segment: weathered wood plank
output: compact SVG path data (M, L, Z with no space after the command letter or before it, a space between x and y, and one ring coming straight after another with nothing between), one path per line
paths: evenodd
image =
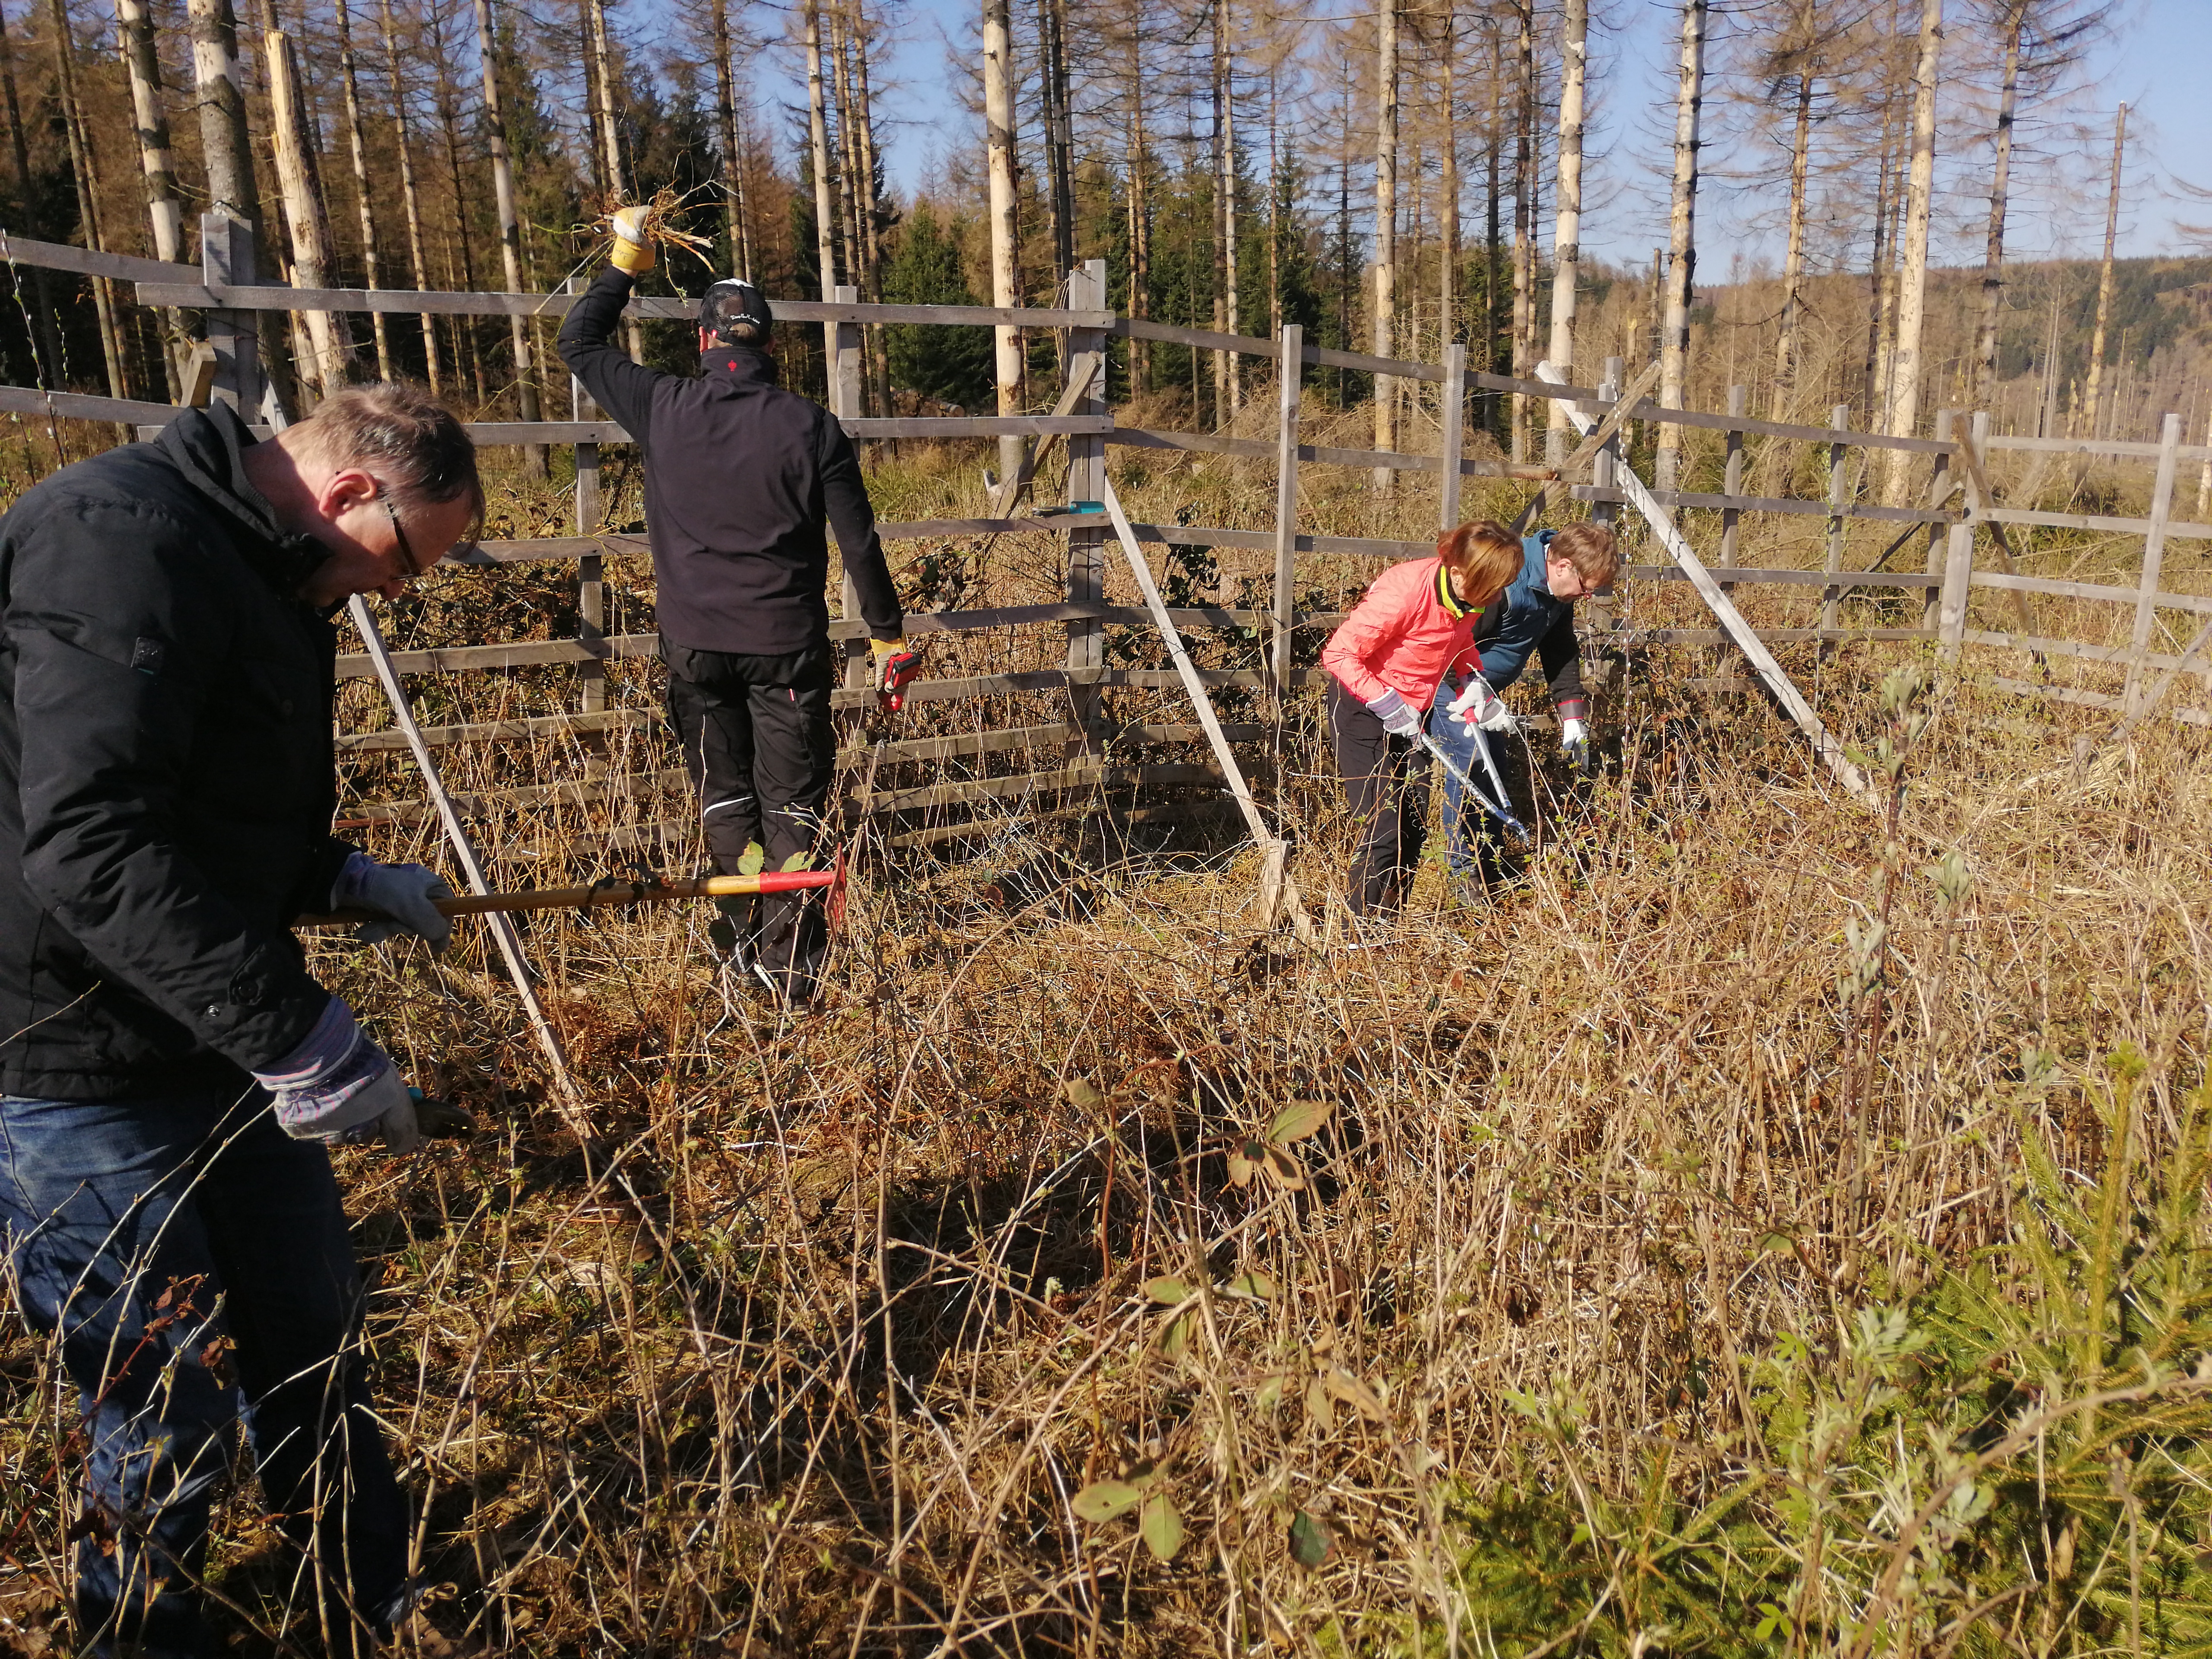
M1827 501L1795 498L1765 498L1683 491L1653 489L1650 496L1662 506L1694 509L1753 511L1824 518L1836 517L1913 524L1950 524L1960 516L1954 513L1912 507L1892 507L1863 504L1846 504L1839 513ZM1576 500L1626 505L1625 491L1591 485L1575 485L1571 492ZM1831 435L1835 447L1849 448L1853 440L1865 434L1838 430Z
M2006 677L1991 677L1986 683L1996 690L2094 708L2116 710L2124 705L2122 697L2082 690L2020 680ZM2212 710L2189 707L2164 708L2165 717L2192 725L2212 727Z
M2017 576L1977 571L1972 578L1972 586L2103 602L2135 604L2142 597L2140 589L2050 579ZM2212 614L2212 596L2185 595L2160 591L2153 596L2156 606Z
M2108 440L2104 441L1993 435L1987 441L1988 448L2069 454L2156 458L2161 446L2154 442ZM2179 460L2212 460L2212 447L2184 445L2178 447L2177 454Z
M46 242L0 232L0 259L14 264L133 282L197 282L202 274L199 267Z
M648 727L659 722L660 716L639 708L419 728L424 745L434 749L483 743L518 742ZM339 754L377 753L404 750L410 747L405 732L397 730L338 734L334 742Z
M2150 519L2105 515L2069 514L2022 508L1990 507L1979 516L1994 523L2130 535L2147 535L2152 526ZM2212 525L2188 522L2170 522L2164 527L2166 538L2212 539Z
M1818 570L1727 567L1729 584L1855 587L1872 587L1917 590L1941 586L1941 578L1932 579L1921 573L1859 572L1843 571L1833 574ZM1624 566L1618 574L1632 580L1686 581L1690 579L1674 566Z
M37 389L0 386L0 412L17 413L42 418L50 416L138 425L144 423L164 424L181 410L171 405L63 392L43 392Z
M1962 634L1965 642L2046 655L2124 665L2133 659L2133 652L2129 646L2103 647L2073 641L1981 629L1967 629ZM2184 659L2177 653L2147 653L2142 659L2144 666L2164 670L2184 665Z

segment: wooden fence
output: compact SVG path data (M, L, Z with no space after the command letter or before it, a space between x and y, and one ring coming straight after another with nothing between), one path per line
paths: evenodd
M1427 554L1430 542L1300 532L1300 468L1311 465L1434 476L1442 526L1458 522L1464 479L1557 480L1556 467L1515 465L1462 453L1469 398L1479 392L1566 400L1589 418L1611 411L1622 380L1617 359L1595 388L1476 373L1455 345L1440 364L1393 359L1315 346L1293 325L1270 340L1122 318L1109 307L1103 261L1073 274L1065 307L869 306L844 289L830 301L775 301L780 320L823 325L831 408L855 440L1024 437L1065 443L1068 506L1100 500L1110 447L1269 462L1277 477L1272 529L1149 524L1133 526L1145 545L1249 550L1273 556L1266 605L1175 610L1176 629L1255 631L1265 641L1256 666L1206 673L1206 684L1279 697L1318 677L1294 665L1293 639L1338 617L1296 609L1302 558L1338 555L1382 561ZM2162 588L2165 548L2178 538L2212 538L2212 525L2173 521L2172 502L2181 462L2212 462L2212 450L2180 445L2177 416L2157 444L2086 444L1990 435L1984 417L1942 413L1929 439L1852 432L1840 407L1826 428L1753 419L1736 387L1726 413L1667 409L1639 398L1629 417L1722 433L1726 462L1720 490L1654 492L1658 503L1710 540L1722 588L1820 589L1814 625L1758 630L1767 642L1931 639L1954 660L1969 648L2036 661L2042 677L1992 676L2003 689L2142 716L2179 672L2205 665L2205 633L2181 649L2159 649L2160 609L2212 618L2212 597ZM1173 669L1115 665L1109 630L1155 627L1146 611L1107 600L1106 521L1097 514L1011 510L1017 493L1005 483L987 517L881 524L884 540L1042 532L1065 538L1065 589L1047 604L910 615L912 636L998 630L1065 637L1055 666L920 681L908 694L917 704L1049 691L1066 699L1060 720L847 749L841 762L869 761L856 809L905 821L1014 799L1031 804L1224 781L1214 762L1115 765L1105 738L1159 744L1194 742L1196 727L1152 721L1117 731L1100 718L1102 694L1115 688L1172 688ZM649 716L606 705L606 665L655 651L653 634L608 634L605 559L645 550L643 537L601 532L600 446L628 441L575 390L574 419L473 423L478 444L574 446L577 536L483 542L448 556L461 566L574 560L579 626L574 637L390 653L396 672L408 677L566 664L578 672L573 713L426 729L428 747L611 732ZM138 304L200 313L211 359L212 395L252 412L266 408L255 313L264 311L558 317L574 295L290 289L255 280L251 236L234 221L208 216L197 268L9 239L0 258L135 287ZM863 416L862 331L911 323L1064 331L1066 382L1051 413L1018 416ZM1274 435L1264 439L1118 425L1103 395L1108 341L1118 337L1224 352L1278 365ZM1430 388L1439 434L1435 454L1335 447L1306 441L1295 365L1344 369ZM2156 472L2146 517L2073 515L1998 506L1987 482L1991 456L2013 449L2152 462ZM2007 527L2142 535L2141 576L2128 586L2021 574ZM156 429L176 412L169 404L0 386L0 411ZM1735 559L1744 514L1822 520L1820 568L1742 568ZM1747 443L1815 446L1827 488L1818 498L1745 494ZM2047 636L2036 623L2033 598L2045 595L2134 607L2128 643ZM1050 763L1005 775L874 790L875 765L1000 757L1024 750ZM1928 467L1915 507L1873 505L1851 468L1896 451ZM1634 627L1596 605L1584 607L1605 647L1720 644L1715 628ZM1607 442L1571 494L1607 520L1628 500L1620 441ZM583 780L456 798L464 814L544 799L589 799L599 785ZM870 706L865 629L848 619L830 630L848 653L839 710ZM1885 592L1919 598L1893 625L1846 625L1846 599ZM2117 692L2057 684L2051 659L2114 665L2126 678ZM1896 537L1871 564L1847 568L1852 520L1896 526ZM341 750L362 755L404 746L398 732L342 733ZM1975 626L1974 589L2002 596L2012 626ZM692 302L650 297L633 302L635 315L690 320ZM402 819L429 809L402 801L349 808L356 820ZM1671 563L1627 566L1629 582L1669 582L1685 574ZM1227 728L1232 740L1255 742L1272 729L1249 720ZM369 657L341 658L342 677L369 678ZM949 822L908 830L903 840L960 834ZM2175 719L2212 725L2204 708L2179 708Z

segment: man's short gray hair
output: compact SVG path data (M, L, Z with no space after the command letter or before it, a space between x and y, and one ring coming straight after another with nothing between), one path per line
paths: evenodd
M404 382L345 388L325 398L290 430L327 465L359 466L379 479L398 508L442 505L465 498L472 507L471 523L465 539L472 539L480 528L485 506L475 445L458 416L424 387Z

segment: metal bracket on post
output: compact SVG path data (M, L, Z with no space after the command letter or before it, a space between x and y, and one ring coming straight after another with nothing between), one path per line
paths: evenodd
M579 644L603 649L605 635L604 556L595 549L578 557ZM574 510L578 538L596 538L601 516L599 444L580 441L574 447ZM580 710L586 714L602 712L605 702L606 659L596 653L580 665ZM572 420L588 421L599 412L580 381L571 376ZM569 293L580 293L584 285L580 276L572 275L564 285Z
M828 382L831 413L842 422L860 417L862 331L859 323L839 319L827 325L830 343ZM848 689L864 689L870 684L871 647L866 636L845 641L847 658L842 681ZM856 586L847 574L841 584L841 615L848 621L860 619L860 603ZM834 302L843 306L859 303L858 288L842 285L834 289Z
M229 404L250 422L264 415L264 380L259 357L258 319L253 312L216 310L206 313L206 336L215 360L210 400ZM201 216L202 257L204 283L210 289L258 285L252 228L228 214L208 213Z
M1073 529L1068 533L1066 593L1071 605L1100 602L1104 595L1103 528ZM1100 330L1071 330L1067 339L1070 386L1080 376L1085 389L1071 413L1103 416L1107 409L1104 364L1105 336ZM1104 439L1098 434L1077 434L1067 437L1066 499L1070 506L1100 501L1104 485ZM1073 730L1067 754L1095 755L1099 751L1098 711L1101 693L1094 684L1070 686ZM1104 665L1103 625L1094 619L1068 623L1066 666L1072 674L1093 672ZM1086 260L1068 276L1068 302L1072 309L1106 309L1106 270L1104 260ZM1096 362L1097 369L1085 372L1085 365Z
M1439 403L1440 441L1439 451L1440 470L1439 508L1440 532L1449 533L1461 522L1462 473L1466 396L1466 346L1455 342L1447 347L1444 362L1444 375Z
M1273 692L1279 718L1287 698L1292 659L1292 631L1295 626L1296 532L1298 497L1299 433L1302 383L1303 330L1300 325L1286 324L1279 337L1279 417L1275 554L1272 599L1273 633L1269 659Z

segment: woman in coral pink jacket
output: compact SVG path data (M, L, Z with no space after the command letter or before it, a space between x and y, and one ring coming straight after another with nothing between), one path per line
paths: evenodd
M1522 553L1518 538L1493 521L1462 525L1439 539L1437 556L1395 564L1379 577L1324 647L1321 663L1330 677L1327 702L1335 755L1350 805L1363 828L1346 892L1351 909L1360 915L1395 906L1420 854L1428 807L1429 756L1418 742L1423 722L1440 686L1455 669L1478 672L1480 660L1472 641L1477 621L1522 568Z

